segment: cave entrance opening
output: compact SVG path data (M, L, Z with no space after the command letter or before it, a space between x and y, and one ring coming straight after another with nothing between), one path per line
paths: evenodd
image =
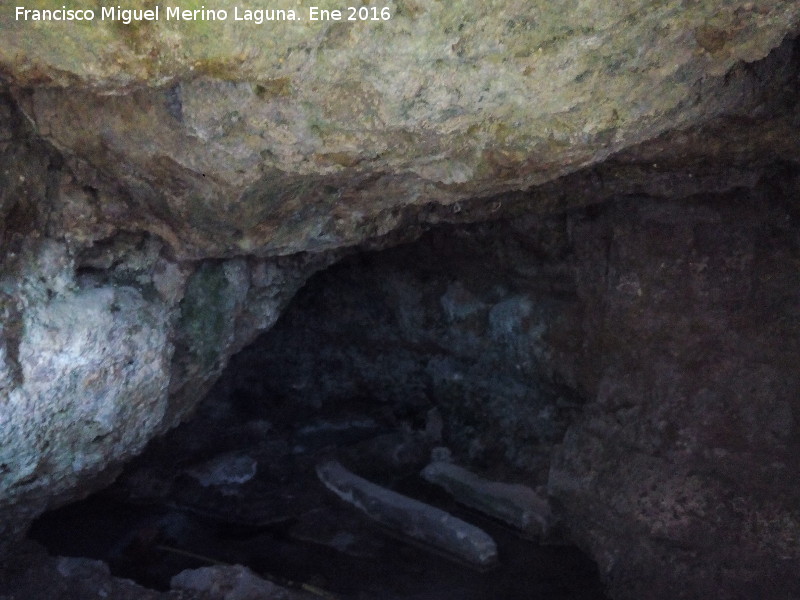
M31 535L57 554L106 559L114 573L155 589L169 589L170 579L183 570L216 564L245 564L257 574L312 597L404 599L596 599L605 597L593 563L568 541L547 503L546 487L550 453L582 405L578 394L552 374L547 338L555 332L549 323L571 303L559 265L568 241L564 218L535 224L496 224L436 230L410 245L352 256L310 279L273 329L236 356L190 420L151 444L111 487L82 502L48 513L34 525ZM464 522L450 531L456 542L440 532L424 532L446 517ZM494 556L482 554L481 533L492 540Z

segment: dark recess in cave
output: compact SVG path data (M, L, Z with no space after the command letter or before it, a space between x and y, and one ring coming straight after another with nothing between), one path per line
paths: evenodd
M583 405L582 396L549 366L544 347L554 319L575 302L565 261L571 256L568 216L436 228L414 243L383 251L355 254L311 279L272 330L236 356L192 420L152 443L109 490L39 518L29 534L55 554L100 558L110 563L113 573L155 589L168 589L171 575L208 564L186 552L231 564L240 563L287 586L310 584L345 598L485 599L538 597L593 600L605 597L594 564L570 542L558 524L541 536L532 536L455 501L441 489L419 478L434 448L448 447L456 461L489 479L524 484L544 495L551 452ZM441 508L488 532L498 545L499 565L484 571L376 525L325 489L314 472L315 465L332 456L369 480ZM222 458L229 473L257 462L255 476L241 483L203 485L197 474ZM594 211L580 211L581 218L592 219Z

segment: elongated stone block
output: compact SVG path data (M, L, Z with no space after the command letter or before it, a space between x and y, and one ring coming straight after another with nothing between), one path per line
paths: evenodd
M358 508L372 519L396 532L442 551L466 562L484 567L494 564L497 560L497 550L495 542L486 532L439 509L370 482L354 474L334 460L320 464L317 468L317 474L324 485L342 499Z
M533 489L520 484L512 484L487 480L463 468L449 462L433 462L423 469L421 476L426 480L443 488L460 503L475 509L515 527L526 533L539 536L547 534L552 524L553 518L548 501L542 498Z

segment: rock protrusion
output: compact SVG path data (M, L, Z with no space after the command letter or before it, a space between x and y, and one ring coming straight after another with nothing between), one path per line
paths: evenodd
M317 466L317 474L324 485L342 499L356 507L372 519L394 531L466 562L482 567L488 567L497 562L497 548L493 539L484 531L441 510L370 482L354 474L335 461L329 461Z
M436 461L429 464L420 474L424 479L443 488L460 503L506 523L530 535L545 536L551 529L554 520L548 500L543 498L528 486L487 480L462 467L446 461Z

